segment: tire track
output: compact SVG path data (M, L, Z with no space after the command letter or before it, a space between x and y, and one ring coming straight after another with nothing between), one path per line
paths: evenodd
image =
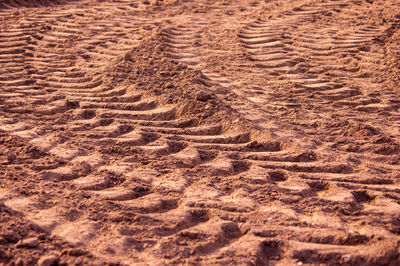
M279 77L290 84L284 87L288 96L279 97L281 103L296 97L296 103L300 107L306 102L318 110L327 112L341 112L340 108L347 108L351 106L356 111L351 113L344 119L348 120L358 120L358 126L368 128L369 119L358 119L357 111L371 109L365 106L373 106L380 110L396 110L396 106L391 104L387 105L388 99L376 97L372 91L382 96L381 92L376 91L374 82L367 84L371 74L367 73L359 74L364 69L374 69L366 59L373 61L381 60L384 51L380 50L371 55L370 50L373 40L383 29L379 27L365 27L361 26L354 30L338 30L337 25L322 24L314 27L312 31L305 31L307 24L315 20L315 15L324 13L328 4L322 4L318 6L297 8L278 18L264 21L258 20L247 25L238 35L242 44L254 66L260 69L260 74ZM315 180L316 184L326 184L327 188L314 194L314 183L309 183L310 189L304 188L302 195L317 195L322 200L329 200L322 205L344 202L352 202L358 206L350 212L363 209L370 215L378 215L377 209L370 205L372 199L384 195L376 192L375 187L384 187L384 183L379 183L372 174L368 180L378 184L374 187L368 186L347 185L342 182L363 182L350 177L354 170L344 165L331 166L327 164L322 167L304 166L297 163L278 166L269 164L261 166L270 169L284 169L283 173L287 171L303 172L302 176ZM320 250L309 251L311 255L322 258L332 256L331 260L341 260L333 255L329 255ZM328 6L337 9L348 7L352 3L333 1ZM299 255L307 251L303 249L301 252L294 251L295 257L306 263L307 258ZM387 204L394 207L393 201L380 200L376 204L380 206ZM312 172L325 172L325 178ZM367 188L375 192L366 192L363 188ZM316 128L310 128L309 133L313 132ZM271 84L272 89L279 85ZM383 119L373 115L376 120ZM375 131L377 135L385 133ZM390 91L384 95L391 95ZM339 257L347 255L342 253ZM279 174L279 178L285 174Z
M259 143L253 140L249 132L239 134L225 130L222 124L203 125L200 120L183 118L177 113L179 106L172 104L165 105L158 97L150 97L122 86L110 87L104 82L104 76L97 70L102 61L120 57L135 43L131 41L138 29L119 17L116 21L95 23L94 17L81 24L71 23L78 15L60 13L57 22L48 27L45 23L36 23L44 17L32 17L22 22L22 28L29 28L28 33L34 32L31 50L32 70L29 74L35 86L23 87L19 80L7 85L22 93L28 107L20 107L15 98L9 97L10 102L14 102L15 106L9 105L4 111L14 116L25 114L34 121L28 125L1 128L9 134L21 136L41 151L56 157L62 163L35 166L43 181L53 183L69 183L78 190L85 191L101 202L110 202L126 209L155 216L153 225L148 225L154 236L163 237L173 236L208 220L208 214L204 209L187 208L186 204L178 204L177 196L167 197L158 190L172 190L142 178L132 178L129 173L144 168L139 162L172 161L177 167L206 173L211 171L215 175L234 175L247 169L246 163L227 158L225 152L266 151L279 149L279 143ZM41 199L14 197L5 203L11 208L24 213L39 226L74 243L85 242L88 246L95 245L107 234L117 246L129 246L135 250L135 243L127 236L123 243L115 243L123 234L111 230L99 236L98 226L85 216L72 222L53 208L41 210L36 207ZM211 243L207 240L198 248L200 253L207 253L210 248L233 237L217 226L213 234L216 238ZM160 180L158 170L151 174L145 169L144 174L155 180ZM52 130L46 130L43 122L36 125L37 121L51 121ZM123 161L111 162L121 155L125 155ZM78 228L83 226L85 233L77 233ZM152 248L158 241L152 241L148 248ZM110 45L117 46L118 49L109 50ZM26 42L16 44L26 48ZM117 36L119 44L111 41ZM116 24L122 30L115 31ZM15 49L9 53L22 52ZM26 62L21 60L20 64L26 66ZM49 13L45 18L53 18ZM124 41L124 35L128 41L121 45ZM108 242L106 249L112 248ZM116 252L113 257L121 255ZM92 16L89 11L86 16ZM40 218L46 216L46 221Z
M380 29L370 29L367 34L348 36L340 36L341 32L335 32L326 27L315 29L324 33L305 34L300 31L294 36L285 33L285 27L301 28L301 23L309 22L314 14L318 14L319 10L308 10L295 12L286 18L278 18L277 22L271 21L266 22L258 21L248 25L239 35L244 47L248 52L251 60L255 62L255 66L267 70L269 75L283 76L293 83L293 92L300 96L305 97L312 93L313 97L321 98L321 103L332 102L359 97L361 93L360 88L349 88L344 82L353 72L358 71L358 67L348 67L337 64L337 59L344 56L359 54L360 50L371 42L374 32L378 33ZM333 73L322 79L317 76L326 72ZM323 38L319 36L328 36Z
M303 58L302 54L321 46L320 42L326 40L319 40L317 36L300 36L293 38L284 34L285 30L280 31L276 29L274 23L258 21L251 24L239 33L242 44L249 52L251 61L262 71L268 71L273 76L287 75L295 84L297 94L308 94L311 90L320 92L322 97L332 101L336 101L362 94L359 90L346 88L340 78L340 74L337 80L318 78L318 70L306 75L301 75L307 71L305 69L315 67L306 63L310 58ZM319 183L307 183L298 178L299 174L305 176L330 175L339 176L344 180L348 180L352 174L359 172L346 162L342 164L325 164L315 152L307 152L295 154L291 151L279 151L273 152L262 152L254 155L247 151L242 153L232 152L226 156L240 162L247 161L245 173L249 176L254 176L241 183L243 187L250 183L261 184L272 182L278 186L287 188L285 194L298 194L306 198L314 194L329 201L320 204L324 206L332 205L339 208L348 209L347 205L359 201L351 195L357 191L339 185L325 188L319 194ZM191 31L183 27L177 27L172 30L168 29L163 33L167 36L164 40L172 53L171 58L175 59L203 72L215 85L220 86L232 87L232 82L221 77L221 75L210 72L204 65L207 54L203 52L202 57L203 61L199 63L198 56L193 53L193 44L201 43L197 32L203 32L202 25L191 23L197 26ZM323 63L329 55L330 60L336 60L337 53L352 53L352 49L359 46L359 40L347 43L333 42L339 51L327 52L318 50L311 60L317 65ZM308 22L309 16L324 11L316 10L301 12L294 19L292 15L286 20L279 17L276 24L283 25L282 28L288 25ZM217 160L220 169L211 173L221 175L232 172L223 159ZM262 251L253 255L259 259L265 251L262 244L256 240L254 249ZM342 244L327 240L330 245L337 245L337 250L341 250L342 256L346 258L347 247L341 248ZM229 244L229 250L234 249L236 254L244 253L240 247ZM304 251L298 251L293 247L293 256L301 260L298 255ZM214 258L225 257L223 247ZM251 91L247 97L252 100L259 100ZM277 242L277 255L283 243ZM203 204L212 209L210 202L206 200ZM246 97L246 92L238 92L239 95ZM302 241L300 236L295 236L296 241ZM196 232L196 239L202 239L203 235L199 236ZM314 182L323 182L324 178L318 179ZM336 7L342 7L348 5L343 3ZM216 206L217 210L224 212L222 208ZM279 260L280 256L278 254L274 259ZM240 243L251 241L243 239ZM368 36L367 43L373 36ZM300 45L296 44L300 41L304 41ZM222 146L218 150L225 150ZM270 256L267 260L274 260ZM342 78L347 77L347 72ZM362 39L363 44L367 41ZM200 204L194 206L205 206ZM202 53L197 50L197 54Z
M52 159L30 161L31 166L23 176L31 174L47 193L19 193L18 189L9 189L0 195L6 206L22 213L31 221L55 235L78 245L82 243L96 255L130 263L203 263L212 264L241 262L258 264L283 263L370 262L370 245L385 247L377 259L390 259L390 250L397 245L388 231L398 235L396 220L388 214L398 206L397 166L392 163L398 150L394 135L389 136L384 129L370 125L380 109L389 112L396 110L396 96L379 88L380 82L372 79L373 71L383 54L372 42L383 28L358 25L351 29L341 30L328 19L317 20L333 10L349 10L354 1L326 1L293 8L275 17L256 16L268 3L235 1L220 3L165 3L142 1L119 1L91 3L83 1L73 9L44 9L33 16L26 16L0 33L1 135L18 138ZM8 167L23 167L15 150L0 156ZM160 61L145 45L159 47L168 58ZM371 112L370 120L358 116L364 112ZM369 223L365 228L357 225L363 219ZM316 20L322 23L309 30ZM338 120L335 111L345 115Z
M290 74L293 68L303 61L299 55L301 51L297 52L290 46L293 42L280 31L275 29L272 23L258 21L247 26L239 34L240 39L245 48L249 51L251 61L257 62L256 66L262 69L273 69L273 71L283 71L279 74ZM288 179L286 172L321 173L333 173L349 174L353 172L352 167L346 163L319 167L313 165L320 165L319 154L306 152L295 155L280 154L279 142L272 151L277 153L263 152L257 154L250 154L252 149L236 150L232 147L214 146L219 150L232 151L225 156L233 158L238 162L246 160L245 167L249 173L260 172L257 168L264 169L279 170L270 172L272 176L281 176L279 181L284 181ZM203 22L199 23L197 19L191 19L190 27L178 26L161 32L171 58L203 72L211 82L210 86L225 87L224 93L230 90L226 88L234 88L233 82L225 79L209 70L206 62L208 54L204 52L206 48L201 46L201 34L205 28L212 25L212 21L208 23ZM331 83L325 84L323 80L311 79L299 80L305 88L307 84L321 90L341 87L337 84ZM309 16L322 11L312 11L302 13L294 18L289 14L285 14L291 16L284 25L292 25L288 22L298 23L297 19L306 23ZM253 97L246 96L246 92L234 90L238 95L243 97L240 103L242 106L238 105L239 110L248 109L248 103L243 106L243 100L249 99L251 103ZM221 174L233 172L232 167L225 166L219 171L213 172ZM226 159L217 160L219 165L223 166ZM211 145L207 145L208 149L215 148ZM276 20L282 23L282 17ZM268 177L275 181L277 177ZM295 150L295 147L286 147ZM301 164L294 162L303 162Z
M387 99L393 95L390 91L381 92L376 90L379 83L372 82L370 72L376 62L383 59L383 50L373 50L373 39L383 31L381 27L360 27L342 32L334 24L322 24L310 31L303 30L319 16L323 16L332 10L348 9L353 3L337 1L312 5L294 9L272 20L259 19L242 28L237 35L248 59L245 64L231 61L241 72L248 74L246 78L237 73L230 73L229 80L222 75L211 71L217 66L209 64L219 51L209 51L214 43L193 47L193 44L200 44L205 31L204 26L196 24L195 19L185 24L197 25L190 31L185 27L175 27L171 32L167 28L165 41L169 47L174 47L171 57L183 63L189 59L188 65L203 72L212 81L210 85L223 87L221 95L232 92L240 96L239 104L226 97L236 109L247 117L261 117L247 110L256 108L273 117L268 109L277 111L281 114L300 107L309 105L311 110L323 110L327 113L350 106L355 110L345 118L358 121L347 126L355 131L357 127L370 128L369 122L357 120L357 112L368 110L396 110L395 101ZM338 157L329 158L323 148L315 149L310 153L292 154L290 148L286 151L253 155L246 153L232 153L227 156L239 161L246 160L248 166L245 174L254 176L245 180L253 184L269 182L274 182L280 188L287 188L284 194L296 194L304 199L304 204L309 205L307 198L315 196L320 199L319 204L328 208L337 208L345 213L361 211L374 216L378 215L377 208L372 205L398 207L391 199L383 199L373 204L365 198L376 199L385 197L381 190L387 182L393 183L392 179L380 182L370 169L365 181L358 179L359 165L347 162L332 164ZM323 258L334 261L346 260L351 261L353 255L346 254L347 244L342 244L327 240L327 244L337 247L336 251L325 253L319 249L311 251L313 258L319 261ZM300 255L309 253L302 247L297 250L293 245L293 256L302 262L307 260ZM354 185L359 182L371 182L377 185ZM273 89L279 88L279 92L268 92L265 87ZM367 252L368 246L358 246L355 252L361 248ZM375 144L373 149L387 149ZM218 161L219 166L225 164L223 159ZM240 254L240 248L235 247L236 254ZM278 254L280 249L280 242L276 245ZM296 235L296 241L305 242ZM315 126L306 131L312 133ZM385 135L383 130L376 135ZM242 187L250 184L243 182ZM190 52L196 50L196 56ZM316 118L304 116L311 120ZM274 105L279 100L279 106ZM261 246L255 246L256 251ZM314 204L311 208L316 211ZM245 99L251 100L249 104Z

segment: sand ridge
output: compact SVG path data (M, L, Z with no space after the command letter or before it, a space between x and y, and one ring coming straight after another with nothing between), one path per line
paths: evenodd
M399 204L398 171L399 167L398 94L398 31L400 7L396 1L330 1L314 0L284 1L181 1L92 1L14 1L0 2L0 155L1 263L19 265L49 262L61 264L120 264L124 265L211 264L290 265L296 264L395 265L399 262Z

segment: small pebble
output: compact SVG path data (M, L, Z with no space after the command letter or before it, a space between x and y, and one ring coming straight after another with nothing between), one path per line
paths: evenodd
M54 255L46 255L48 256L44 256L40 258L38 262L38 266L52 266L57 264L58 257Z
M206 101L210 99L211 97L211 96L208 92L204 91L201 91L197 93L197 100L202 101Z
M15 160L16 159L16 155L10 152L7 157L8 161L11 162Z

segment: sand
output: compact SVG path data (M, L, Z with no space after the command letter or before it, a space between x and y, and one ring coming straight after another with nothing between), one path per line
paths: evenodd
M293 0L251 0L197 1L175 0L139 1L117 0L2 0L0 6L0 265L169 265L173 264L204 265L398 265L400 261L400 114L400 3L396 0Z

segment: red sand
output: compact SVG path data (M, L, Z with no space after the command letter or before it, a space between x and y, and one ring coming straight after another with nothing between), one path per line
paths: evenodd
M83 264L162 265L178 264L277 265L335 264L352 265L400 265L400 259L400 143L400 3L396 0L337 0L205 1L168 0L164 1L90 0L2 0L0 7L0 264L21 265L79 265Z

